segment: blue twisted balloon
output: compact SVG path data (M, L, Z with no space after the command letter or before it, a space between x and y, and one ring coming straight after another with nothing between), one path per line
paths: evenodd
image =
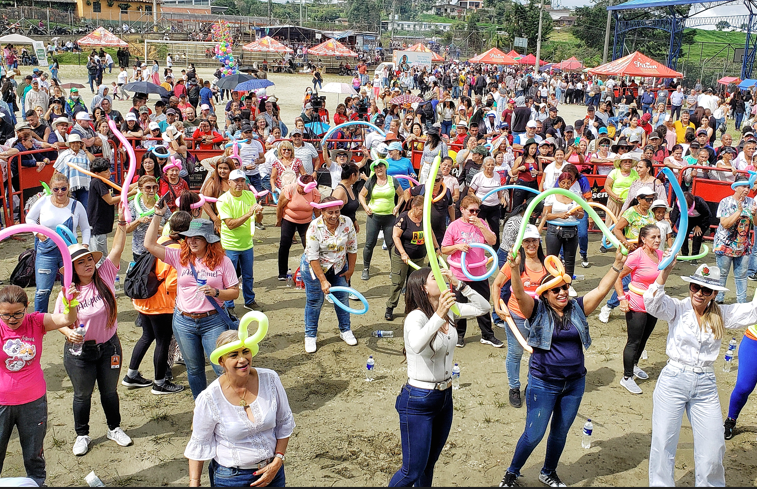
M522 190L526 191L531 192L537 195L541 193L537 190L529 187L518 185L505 185L496 188L484 195L484 196L481 200L482 202L486 200L489 196L501 190L512 189Z
M678 226L678 232L673 244L670 249L669 255L662 260L658 266L658 270L663 270L672 263L676 255L680 250L685 239L687 239L688 219L688 208L683 191L675 175L671 169L666 167L660 173L666 175L678 201L680 214Z
M325 145L328 138L335 132L339 129L345 127L355 125L360 125L367 126L371 128L376 131L383 136L386 136L386 134L383 130L371 123L364 121L349 121L342 124L333 127L327 131L322 139L322 145Z

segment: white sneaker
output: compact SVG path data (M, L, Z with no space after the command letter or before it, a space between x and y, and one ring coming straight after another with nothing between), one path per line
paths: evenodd
M340 338L346 342L349 346L354 346L358 343L352 331L350 330L349 330L343 333L340 333Z
M601 310L599 316L599 320L604 323L608 323L612 309L606 305L601 308Z
M632 377L627 379L623 377L620 381L620 385L626 388L630 393L635 394L641 394L642 390L639 387L635 382Z
M577 296L577 292L575 290L572 286L569 286L569 297L575 297Z
M634 366L634 376L638 378L643 380L647 380L649 377L647 373L637 366Z
M91 438L85 435L83 436L79 436L78 435L73 447L73 451L74 455L79 456L83 456L88 452L89 446L91 442Z
M108 431L106 435L108 439L115 441L119 445L124 447L129 446L133 443L132 439L119 427Z
M316 341L316 337L305 337L305 349L306 353L312 353L316 352L317 348Z

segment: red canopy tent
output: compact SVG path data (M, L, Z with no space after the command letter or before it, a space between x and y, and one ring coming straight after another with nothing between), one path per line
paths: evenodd
M522 57L518 60L517 61L518 64L525 65L531 65L535 64L536 60L535 56L533 54L529 54L526 56Z
M243 46L243 50L254 52L275 53L291 53L295 51L269 36L263 38Z
M95 31L80 39L77 42L79 46L92 47L128 47L128 43L122 40L104 28L99 26Z
M561 62L552 66L552 69L559 69L563 71L570 71L583 69L584 67L583 63L573 56L568 59Z
M720 79L719 78L718 83L724 85L728 85L732 83L737 84L741 83L741 79L737 77L724 77Z
M329 39L324 42L312 48L308 48L308 54L316 56L332 56L339 57L343 56L348 57L357 57L358 55L335 39Z
M516 60L522 57L521 55L514 50L511 50L507 55Z
M433 51L422 43L418 43L412 46L411 46L406 49L407 51L420 52L432 53L432 62L444 62L444 58L440 56L440 55Z
M469 59L469 62L474 63L480 63L500 65L514 65L519 63L512 58L495 47L473 58Z
M676 77L683 78L682 73L675 71L652 59L636 51L631 54L600 66L588 70L589 74L594 75L602 75L607 76L611 75L628 76L653 77L671 78Z

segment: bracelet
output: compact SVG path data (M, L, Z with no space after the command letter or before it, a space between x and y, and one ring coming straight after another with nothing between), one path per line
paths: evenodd
M118 223L119 226L125 226L127 223L127 221L123 220L119 220Z
M620 273L623 271L614 266L613 264L612 269L618 273Z

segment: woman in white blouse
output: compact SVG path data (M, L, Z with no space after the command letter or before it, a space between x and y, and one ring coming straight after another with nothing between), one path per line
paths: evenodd
M452 287L459 290L468 299L468 303L456 303L454 293L450 290L441 291L430 268L423 268L412 273L407 282L404 334L405 349L408 368L408 380L397 397L396 408L399 414L403 460L401 469L396 472L389 483L389 487L431 487L434 467L449 434L453 416L452 393L452 380L453 356L457 340L456 320L462 318L472 318L490 313L491 308L488 299L483 297L462 281L457 280L449 270L443 270L442 274ZM459 309L460 317L449 310L455 303Z
M237 350L221 356L218 361L225 372L198 395L194 411L192 435L184 453L189 460L190 487L199 487L204 461L209 460L210 485L214 487L229 487L254 486L285 487L285 477L283 464L289 439L295 426L292 412L278 374L272 370L251 367L253 353L245 345ZM238 331L230 330L221 334L216 341L216 348L238 340Z
M660 320L668 322L669 329L666 346L668 362L661 372L653 395L652 436L649 463L649 486L674 486L675 454L680 432L683 413L687 413L693 429L696 486L725 486L725 474L722 461L724 454L723 421L713 365L718 357L725 329L745 328L757 322L757 302L728 305L718 305L715 299L717 292L729 290L720 285L720 274L717 266L701 265L694 275L681 278L689 284L689 297L683 300L670 298L665 292L664 287L674 262L661 272L656 281L650 285L643 297L646 311Z

